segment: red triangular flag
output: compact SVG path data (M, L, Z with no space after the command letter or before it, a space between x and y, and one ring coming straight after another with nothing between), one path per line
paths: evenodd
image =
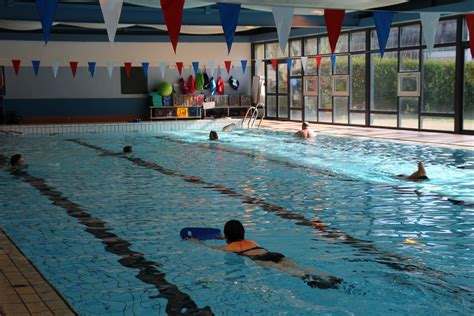
M20 67L21 61L22 60L18 60L14 59L16 60L12 60L13 67L16 75L18 75Z
M78 62L76 61L70 61L70 66L72 73L73 77L75 77L78 65Z
M229 61L225 61L224 64L225 62L225 67L226 69L228 74L230 74L231 64L233 62Z
M183 62L176 62L177 69L180 76L182 75Z
M329 41L331 49L332 55L335 52L338 39L340 34L343 21L345 13L345 10L333 9L324 9L324 13L328 34Z
M474 14L466 14L465 17L467 25L469 31L470 43L471 56L474 58Z
M273 69L276 71L277 67L277 59L272 59L271 61Z
M130 62L125 62L124 64L126 73L128 78L130 78L131 74L132 63Z
M319 56L315 56L315 58L317 63L317 67L318 71L320 69L321 61L322 57L318 55Z
M185 0L160 0L161 7L168 32L175 54L177 45L182 22L183 9Z

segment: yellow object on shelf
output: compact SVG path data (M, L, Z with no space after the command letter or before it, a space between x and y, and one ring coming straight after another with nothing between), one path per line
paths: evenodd
M184 107L179 107L181 108L177 108L176 113L177 117L188 117L188 108Z

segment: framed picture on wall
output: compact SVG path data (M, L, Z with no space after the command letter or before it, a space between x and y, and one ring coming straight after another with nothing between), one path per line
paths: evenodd
M304 76L304 96L317 96L318 94L318 76Z
M349 76L347 75L335 75L333 76L332 77L332 95L335 96L344 96L348 97L349 95Z
M420 97L420 72L414 73L399 73L398 76L397 92L398 96L416 97Z

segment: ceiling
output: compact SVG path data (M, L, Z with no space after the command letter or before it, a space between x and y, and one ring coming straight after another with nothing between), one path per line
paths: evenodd
M248 40L249 36L265 34L275 34L276 30L271 10L272 6L290 6L295 7L295 14L292 27L296 29L325 29L325 23L322 10L330 8L346 9L347 13L342 24L344 28L354 28L366 26L372 22L372 16L369 10L383 10L396 11L400 19L411 19L406 12L415 11L438 11L451 14L474 11L474 0L294 0L290 1L282 0L259 0L256 6L254 0L218 0L225 3L241 3L242 7L239 18L236 39L240 36ZM51 39L54 40L55 34L94 34L103 35L103 40L107 40L103 19L98 0L59 0ZM159 0L124 0L116 41L123 40L125 36L142 35L160 35L165 37L167 33L161 9ZM0 0L0 39L8 34L10 39L15 36L21 37L26 34L41 34L41 29L34 0ZM215 1L186 0L181 33L199 37L222 34L219 12ZM412 19L417 19L418 15L412 13Z

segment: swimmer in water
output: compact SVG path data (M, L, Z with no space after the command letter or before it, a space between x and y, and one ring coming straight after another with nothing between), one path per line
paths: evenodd
M218 140L218 135L216 131L211 131L209 135L209 140L215 141Z
M235 122L230 124L223 127L222 131L227 132L231 132L236 126Z
M103 153L99 155L101 156L122 156L126 154L132 153L133 151L133 150L132 146L128 145L127 145L123 147L122 152L108 153Z
M203 244L210 248L221 250L237 254L248 258L255 261L265 267L273 268L285 272L301 279L312 288L317 287L323 289L334 288L338 288L338 284L342 283L342 279L329 275L315 275L309 274L307 269L302 269L294 262L286 258L283 254L275 252L271 252L260 246L253 241L245 239L245 230L241 222L236 220L229 220L224 227L224 238L228 246L218 246L205 244L195 239L190 238L190 240Z
M123 153L131 153L133 151L132 146L128 145L126 146L124 146L123 149Z
M11 156L10 160L10 164L12 168L20 169L25 167L25 163L24 159L23 159L21 154L16 154L12 156Z
M299 131L295 133L295 136L300 137L306 139L312 138L316 137L316 134L314 132L309 129L309 125L307 122L303 122L302 125L302 130Z
M427 180L429 179L426 174L425 168L424 167L423 162L418 162L418 170L410 175L405 175L403 174L397 175L397 179L398 178L415 181Z

